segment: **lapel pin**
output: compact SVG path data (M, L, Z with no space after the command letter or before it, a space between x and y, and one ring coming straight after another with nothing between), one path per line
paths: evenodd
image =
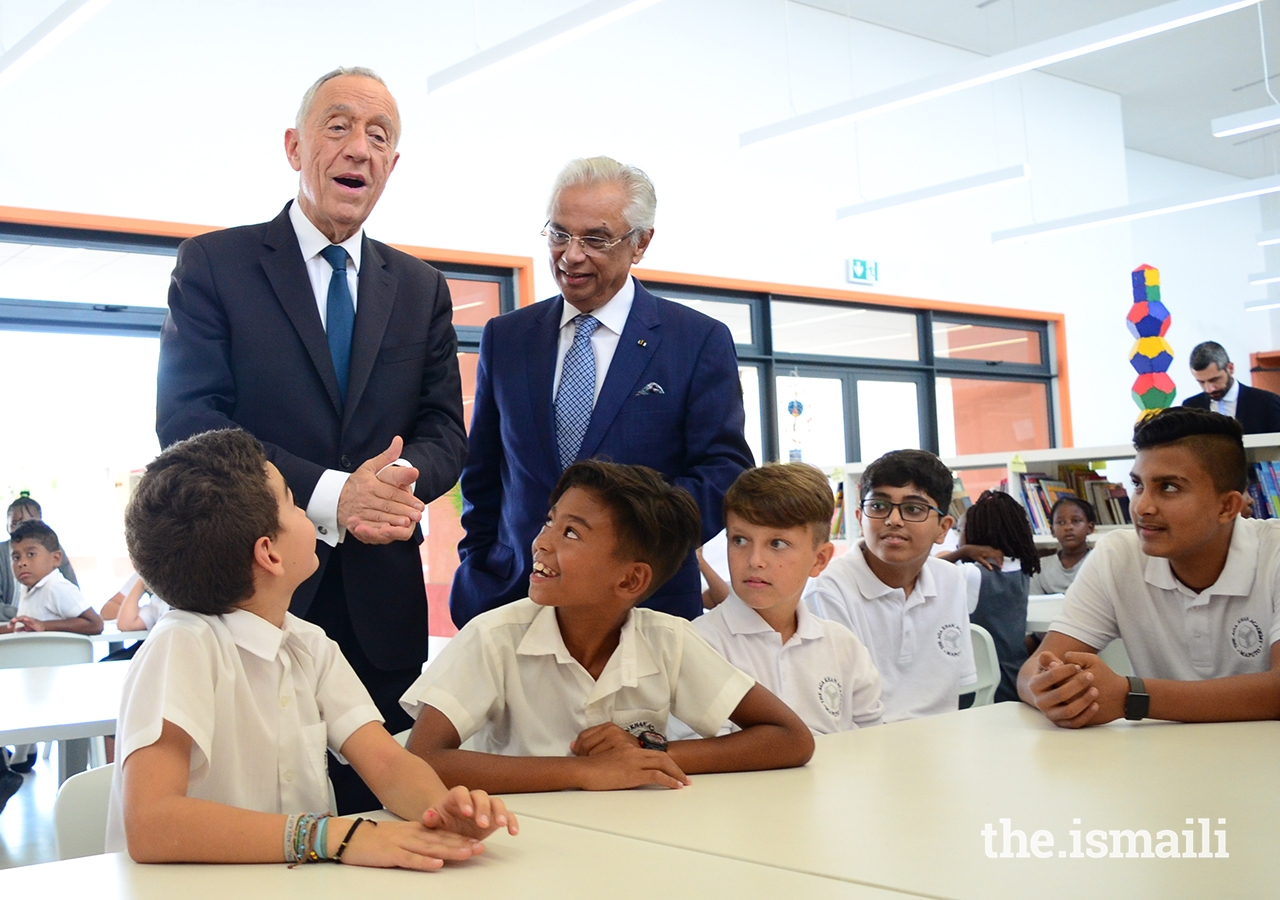
M647 345L646 341L643 339L641 339L637 341L638 346L642 347L646 347Z

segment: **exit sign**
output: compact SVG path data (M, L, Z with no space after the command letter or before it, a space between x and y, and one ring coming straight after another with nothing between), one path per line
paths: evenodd
M848 282L858 284L875 284L878 280L878 263L874 261L858 259L847 259L846 264L846 277Z

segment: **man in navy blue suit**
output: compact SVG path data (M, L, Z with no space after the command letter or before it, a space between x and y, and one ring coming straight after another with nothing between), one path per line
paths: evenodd
M181 245L169 292L169 313L161 335L156 426L162 447L209 429L239 426L256 436L315 526L320 567L294 594L291 612L323 627L348 658L393 732L412 725L397 700L417 676L427 654L426 595L419 552L422 509L456 482L466 449L450 295L444 277L430 265L365 236L362 228L398 159L399 116L395 101L381 80L367 69L338 69L320 78L304 96L296 126L285 131L285 155L300 177L298 196L271 222L199 235ZM358 811L379 803L348 767L330 764L340 812Z
M1245 434L1280 432L1280 396L1268 391L1244 385L1234 379L1234 365L1221 345L1211 340L1199 344L1191 351L1190 362L1193 376L1204 391L1187 399L1181 405L1208 409L1235 418L1240 422Z
M631 266L641 260L653 236L656 198L652 183L641 170L604 157L569 162L553 186L546 227L552 270L561 295L489 321L482 336L468 460L462 474L464 536L450 599L452 617L459 628L479 613L527 596L533 540L545 520L550 494L562 470L575 460L596 457L654 468L693 495L701 509L703 541L721 530L723 493L753 460L743 434L744 412L733 339L725 325L686 307L654 296L629 275ZM691 553L682 568L644 605L691 619L701 611L701 589L696 557Z

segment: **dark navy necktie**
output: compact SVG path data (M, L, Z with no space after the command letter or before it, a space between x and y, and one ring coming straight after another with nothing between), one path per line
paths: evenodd
M326 328L328 342L342 400L346 402L355 313L346 273L348 254L342 246L330 245L319 252L334 270L328 287Z
M589 424L594 404L596 377L595 357L590 338L601 323L590 315L580 315L575 318L575 337L564 358L560 382L555 400L555 412L559 457L562 468L567 468L576 458Z

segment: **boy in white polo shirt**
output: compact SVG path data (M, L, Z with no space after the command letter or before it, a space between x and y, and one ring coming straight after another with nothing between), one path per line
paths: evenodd
M21 631L60 631L88 635L99 634L103 628L102 618L85 599L77 586L66 579L59 570L63 557L57 534L41 520L30 519L20 522L10 535L8 545L13 574L20 587L16 615L10 623L0 626L0 634Z
M530 597L485 613L469 622L403 696L402 705L417 720L407 747L427 759L448 785L460 781L494 791L605 790L656 784L675 789L688 783L688 774L803 766L814 752L812 734L785 704L717 654L684 619L636 607L673 574L699 537L699 513L694 499L649 468L592 461L577 462L564 471L553 493L547 521L534 541ZM708 739L666 741L668 721L673 715ZM741 733L713 738L726 718L743 728Z
M835 501L825 474L804 463L776 464L745 470L726 493L724 501L728 562L733 590L724 602L693 622L699 633L728 659L786 702L817 735L881 723L880 677L866 648L847 627L815 615L799 601L808 579L820 575L835 551L829 536Z
M1101 724L1122 717L1204 722L1280 718L1280 521L1241 518L1248 467L1241 426L1235 419L1205 410L1177 406L1160 412L1135 428L1131 510L1136 528L1106 535L1087 558L1067 594L1062 617L1053 624L1038 653L1026 661L1019 675L1019 695L1064 728ZM1116 638L1122 639L1137 676L1128 678L1115 674L1095 653Z
M881 678L885 723L957 710L959 695L977 680L969 630L967 585L959 567L930 555L951 528L954 520L945 511L950 505L954 476L933 453L914 449L889 452L865 468L860 485L860 506L856 512L864 539L829 566L805 596L815 613L849 627L870 652Z

